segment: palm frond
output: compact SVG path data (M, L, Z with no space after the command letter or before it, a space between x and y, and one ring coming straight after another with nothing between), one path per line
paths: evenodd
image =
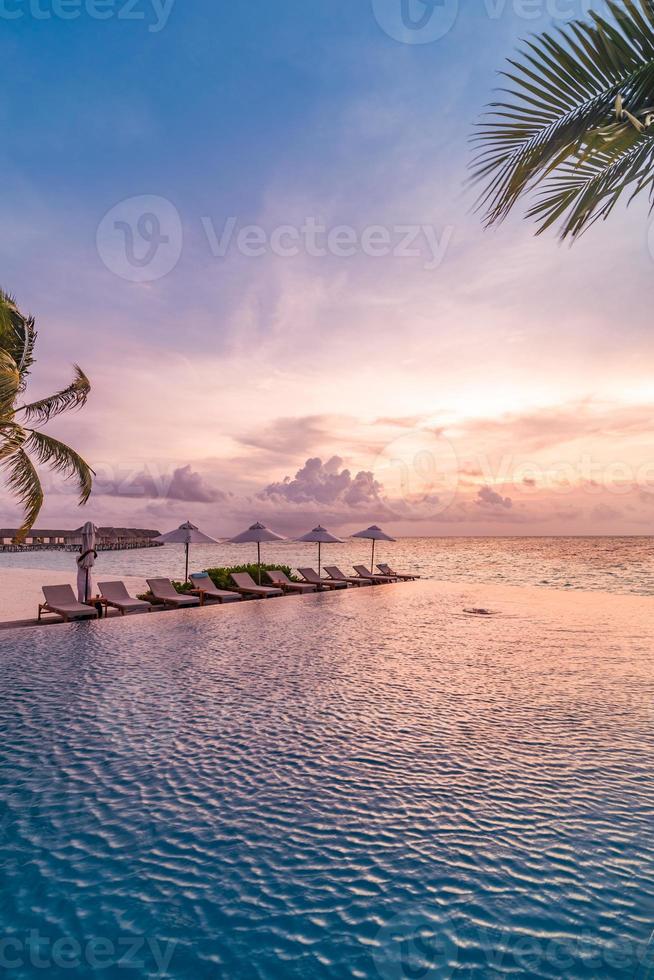
M15 401L20 388L21 381L19 369L14 359L8 351L0 349L0 420L5 420L13 417Z
M23 507L23 521L16 540L23 540L35 521L42 507L44 496L38 473L30 454L34 456L36 463L48 466L68 479L74 479L78 486L81 504L87 503L92 491L94 473L82 457L68 446L36 429L17 424L15 420L17 413L21 412L26 423L44 424L65 411L81 407L86 403L90 390L89 380L79 366L74 366L74 379L67 387L47 398L16 408L17 395L25 389L29 370L34 362L34 353L37 336L34 319L23 315L11 295L0 289L0 467L5 473L8 487L18 498Z
M0 463L1 463L22 447L28 437L28 433L20 426L10 421L2 421L0 424Z
M34 362L34 352L37 336L34 318L21 313L13 296L0 289L0 348L8 352L14 359L21 375L21 390L25 387L27 373Z
M80 455L65 444L37 430L30 430L25 445L25 449L34 455L39 464L48 466L68 479L73 479L77 482L80 498L80 504L85 504L92 493L94 472Z
M552 180L528 214L542 219L541 231L557 220L562 220L561 237L576 237L599 218L606 217L628 185L637 194L650 184L646 173L654 152L654 0L608 0L609 18L591 14L591 22L576 21L556 34L546 33L526 43L519 60L509 60L509 69L503 73L510 83L505 101L492 103L473 140L475 146L471 182L484 185L476 203L489 225L502 221L519 201L543 181Z
M566 233L573 238L598 220L605 220L612 211L622 194L631 184L636 183L635 194L654 179L654 143L637 140L618 154L597 150L578 161L564 162L545 182L536 202L528 211L528 216L540 218L539 235L565 214Z
M74 365L75 378L70 385L53 395L35 402L20 407L17 411L23 412L26 422L35 422L39 424L45 424L51 419L66 411L81 408L86 402L91 389L89 380L78 365Z
M37 472L25 449L20 446L15 446L12 452L0 459L0 463L6 474L6 483L11 492L16 495L21 503L24 512L22 524L15 537L16 542L21 542L34 524L42 508L44 497L43 489Z

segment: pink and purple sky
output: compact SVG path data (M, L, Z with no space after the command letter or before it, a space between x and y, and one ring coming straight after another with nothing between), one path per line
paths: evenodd
M32 390L36 397L66 382L71 362L78 361L94 382L92 398L82 413L56 420L50 430L83 453L99 474L92 502L81 512L70 489L47 477L48 498L39 526L77 526L81 521L169 529L189 517L209 532L224 536L259 518L290 534L321 522L343 532L377 520L398 534L650 534L654 515L654 347L651 318L654 272L646 201L619 211L570 249L550 235L537 239L519 214L491 233L483 230L464 186L471 128L497 82L496 72L522 36L552 24L549 5L528 21L517 3L442 8L454 24L430 43L402 43L388 26L396 0L233 5L203 3L171 6L165 24L159 6L143 2L143 18L96 20L83 6L77 19L19 17L3 25L3 118L2 283L37 320L40 337ZM1 522L15 526L20 512L6 492L0 499Z

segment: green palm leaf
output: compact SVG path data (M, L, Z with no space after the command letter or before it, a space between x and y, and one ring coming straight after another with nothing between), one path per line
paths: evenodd
M654 187L654 0L625 0L621 5L609 0L610 19L591 14L591 23L575 22L555 36L547 32L526 44L519 60L510 60L510 69L503 73L509 82L506 101L492 103L473 140L476 148L472 166L472 182L484 185L476 203L490 225L504 220L519 200L539 186L539 195L527 213L540 221L539 232L561 220L561 237L576 237L599 219L607 217L627 187L633 195Z
M39 464L48 466L68 479L73 479L77 482L80 496L80 504L86 504L92 492L94 472L82 458L79 454L63 443L37 430L31 430L28 435L24 449L33 454Z
M43 489L37 472L30 458L22 447L14 445L12 451L0 457L0 463L6 474L6 482L9 489L17 496L23 507L24 513L22 524L14 539L18 542L22 541L36 521L42 507L44 499Z
M17 396L25 389L30 368L34 362L34 352L37 334L33 317L23 316L12 296L0 289L0 467L4 471L9 489L16 495L24 510L23 522L16 539L23 540L37 518L43 503L43 491L35 464L45 465L78 484L81 505L87 502L92 491L93 472L81 456L68 446L37 429L19 425L14 420L20 411L26 423L44 424L61 413L85 405L90 391L90 383L83 371L76 364L74 379L67 387L47 398L16 407Z
M37 337L34 318L24 316L18 308L15 299L9 294L0 289L0 348L12 356L18 366L21 376L21 388L25 383L27 374L34 361L34 350Z
M17 410L23 412L27 422L47 423L51 419L66 411L81 408L86 402L91 389L89 380L78 365L74 365L75 377L73 382L67 387L53 395L35 402L23 406Z
M14 359L8 351L0 349L0 420L13 417L14 406L20 387L21 381L19 369Z

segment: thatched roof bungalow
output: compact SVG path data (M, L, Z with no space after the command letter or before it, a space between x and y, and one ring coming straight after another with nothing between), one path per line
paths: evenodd
M128 548L139 548L156 546L154 540L160 532L156 530L103 527L99 527L97 538L97 546L99 550L120 550ZM33 528L28 534L22 547L31 548L61 548L72 549L81 545L82 528L73 530ZM0 547L12 547L18 530L14 528L0 528Z

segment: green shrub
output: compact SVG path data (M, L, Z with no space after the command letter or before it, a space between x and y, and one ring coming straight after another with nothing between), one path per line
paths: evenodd
M258 565L252 563L237 566L212 568L206 570L218 589L233 589L234 587L230 577L231 573L249 573L255 582L258 582ZM266 564L262 563L261 568L262 573L261 578L262 585L270 584L264 572L267 570L283 571L292 581L299 581L293 575L290 566L278 564Z
M212 568L206 570L217 588L227 590L234 590L234 584L230 577L232 572L250 574L254 581L258 583L258 566L254 564L246 564L237 566ZM283 571L292 581L301 581L293 575L290 566L277 564L261 564L261 580L263 585L270 584L264 573L267 570ZM177 593L184 594L190 593L194 586L191 582L185 583L172 581ZM151 592L147 592L137 597L156 605L160 604L153 596Z

